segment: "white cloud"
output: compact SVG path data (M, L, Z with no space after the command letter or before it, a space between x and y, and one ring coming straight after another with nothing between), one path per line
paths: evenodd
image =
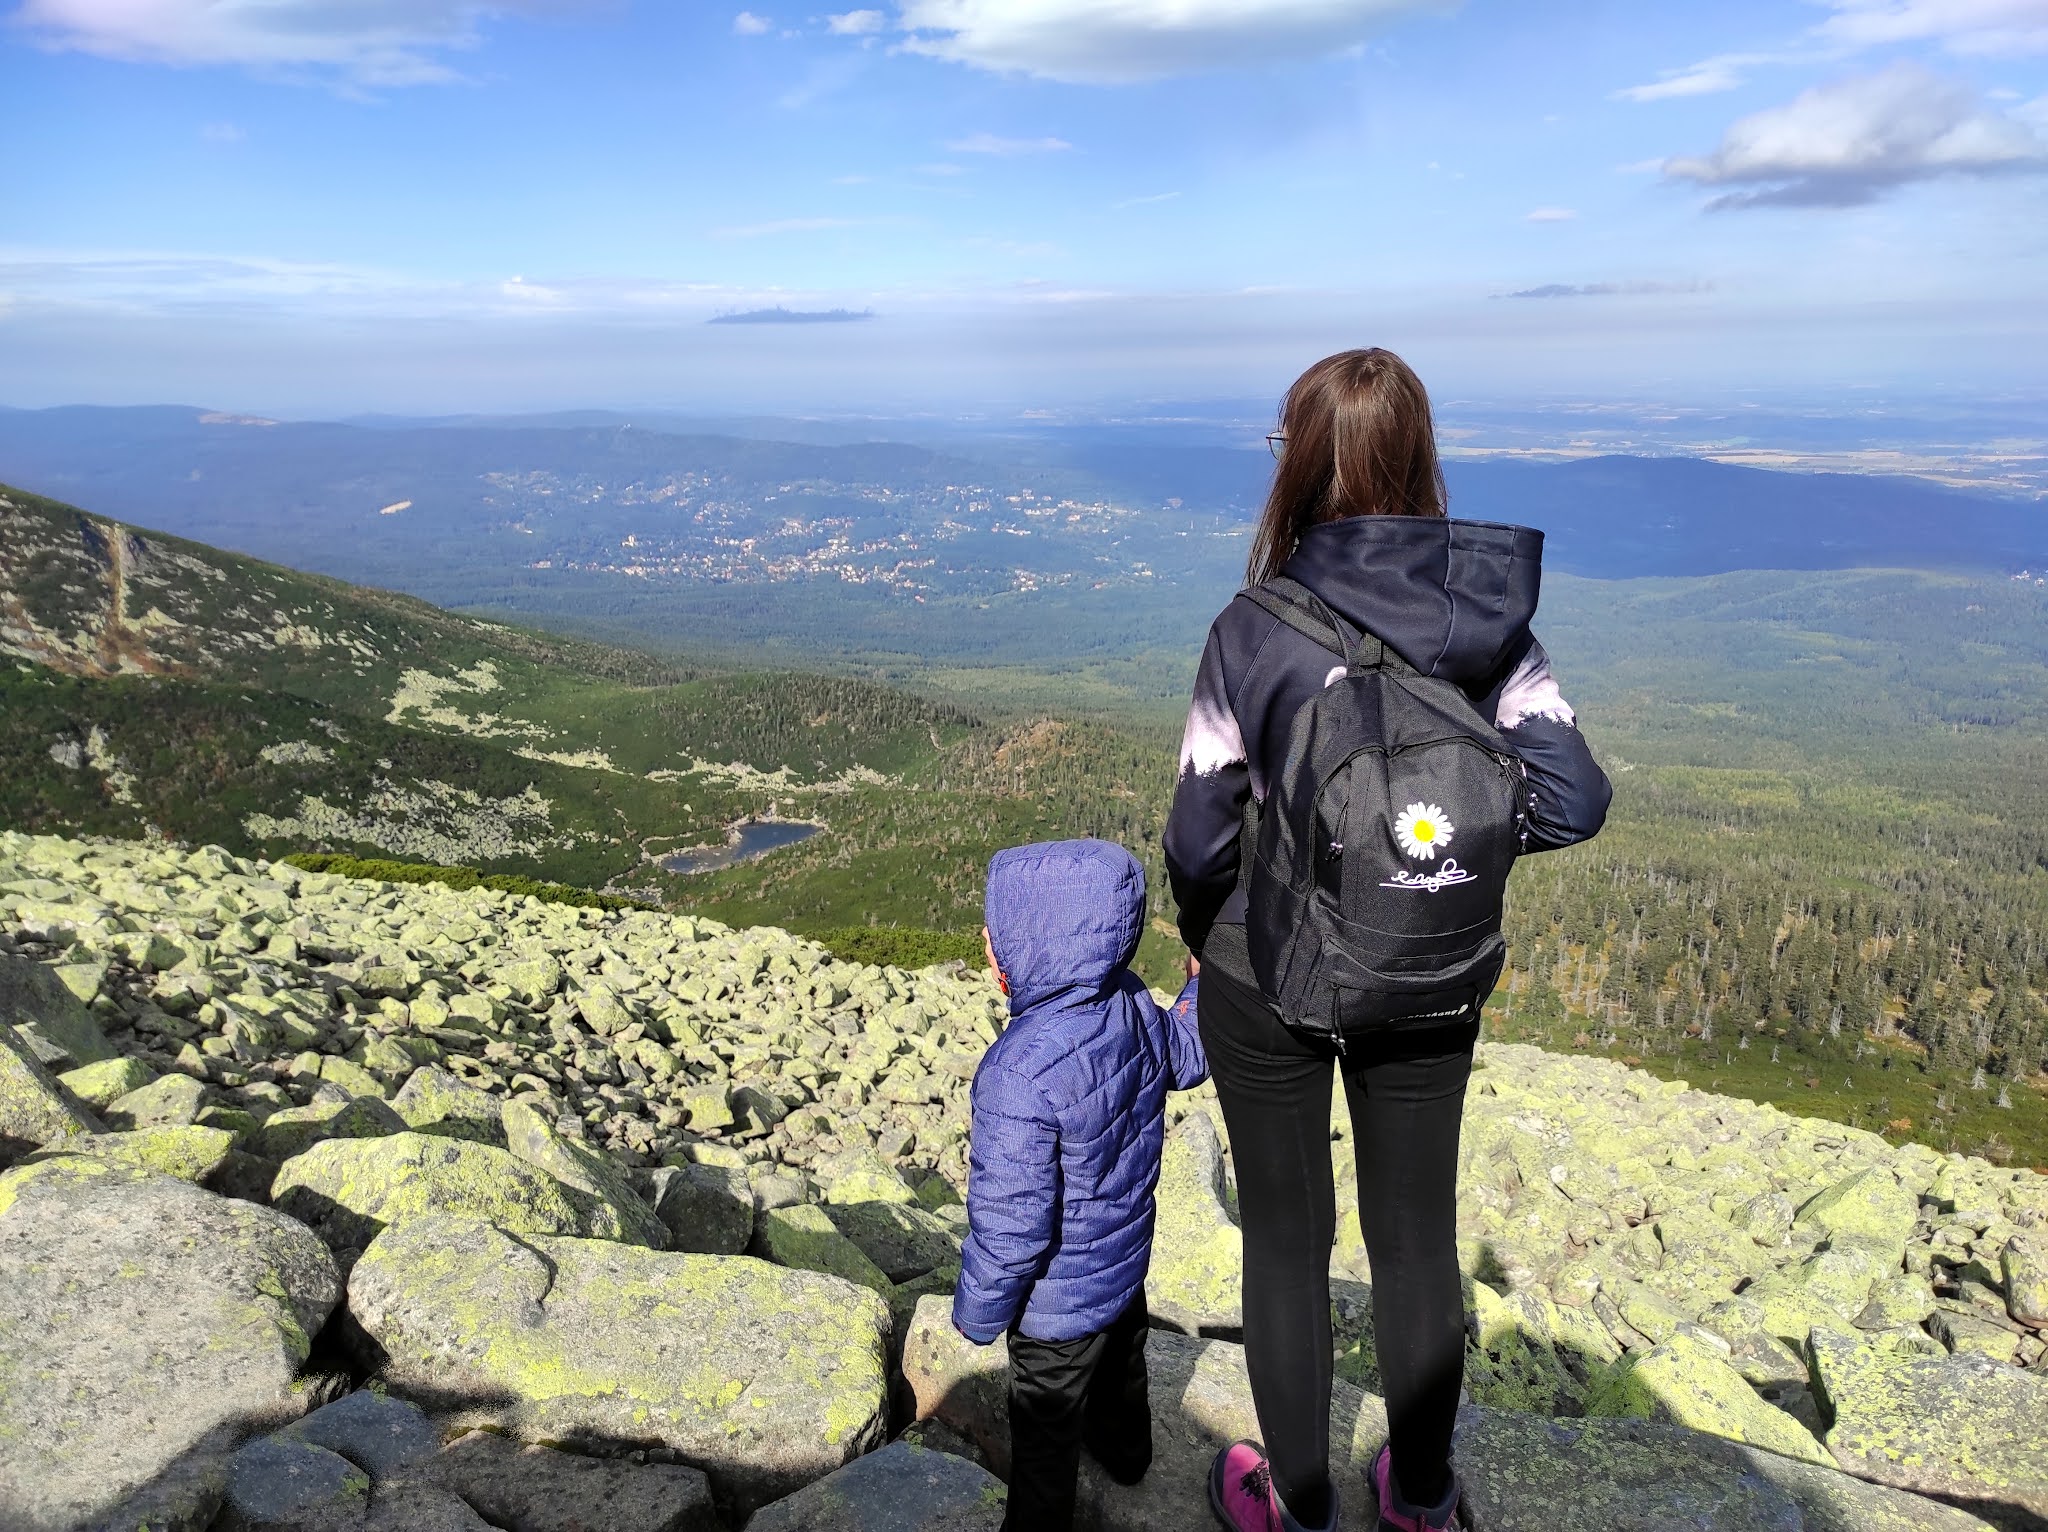
M244 130L234 123L221 121L204 124L200 130L200 137L206 143L225 145L243 142L246 137Z
M1360 44L1395 21L1416 13L1445 13L1456 8L1457 0L901 0L899 11L907 50L991 70L1082 83L1121 83L1284 60L1328 56Z
M1178 190L1135 197L1116 202L1111 205L1113 210L1122 210L1136 207L1160 204L1181 198L1182 193Z
M948 142L945 147L951 152L1009 157L1038 153L1066 151L1073 147L1070 143L1057 137L1023 138L1002 137L981 131L966 138Z
M1735 89L1744 83L1746 70L1754 65L1773 61L1768 56L1751 54L1727 54L1708 59L1681 69L1661 71L1656 81L1615 91L1615 98L1641 103L1719 93Z
M761 36L772 32L774 24L772 19L744 10L733 17L732 29L735 34L743 36Z
M1532 223L1561 223L1575 220L1578 216L1575 210L1556 207L1539 207L1525 215L1525 220Z
M827 19L828 32L838 35L868 35L881 32L885 25L885 17L881 11L873 9L858 9L846 13L829 15Z
M1931 40L1958 54L2001 56L2048 52L2048 0L1826 0L1835 13L1817 29L1823 37L1855 47Z
M1766 206L1850 206L1864 204L1903 184L1937 177L2048 171L2048 143L2017 118L1986 109L1967 85L1935 75L1919 65L1901 62L1875 74L1846 79L1809 89L1791 102L1744 117L1729 128L1720 146L1706 157L1669 159L1662 167L1669 178L1737 189L1715 200L1714 208Z
M398 86L449 81L459 76L436 55L478 46L482 21L510 13L594 8L605 0L25 0L10 19L47 47L130 61L189 66L228 65L281 74L308 72L366 86Z

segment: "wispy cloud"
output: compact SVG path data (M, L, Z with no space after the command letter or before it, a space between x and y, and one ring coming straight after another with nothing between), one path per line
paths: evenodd
M860 36L877 34L884 30L886 19L882 11L874 9L858 9L844 13L827 16L827 29L830 34Z
M1919 41L1935 42L1957 54L1997 57L2048 52L2048 0L1825 0L1836 13L1815 29L1821 36L1856 48Z
M1004 137L981 131L962 139L950 141L945 145L949 152L1009 157L1071 150L1073 146L1066 140L1049 136L1034 138Z
M1712 291L1713 284L1703 281L1670 282L1654 281L1632 281L1628 282L1602 282L1583 284L1547 284L1497 295L1517 299L1545 299L1694 294Z
M508 13L546 11L552 14L597 9L608 0L361 0L266 0L262 3L223 3L219 0L25 0L9 19L45 47L127 61L189 66L237 66L284 78L328 79L359 87L396 87L445 82L461 78L440 56L479 46L483 20Z
M1136 207L1160 204L1180 198L1183 194L1177 190L1130 198L1116 202L1111 205L1113 210L1122 210Z
M723 239L747 239L790 234L820 232L858 226L863 220L822 216L788 218L751 224L719 227L711 231L713 237Z
M1757 112L1734 123L1711 155L1668 159L1663 168L1670 179L1732 189L1709 204L1717 210L1763 207L1844 207L1866 204L1903 185L1945 177L2048 171L2048 143L2021 119L1986 108L1969 86L1903 61L1875 74L1844 79L1809 89L1787 104Z
M1558 207L1545 206L1534 209L1525 215L1525 221L1533 223L1559 223L1573 221L1579 216L1575 210Z
M212 122L202 126L199 131L200 138L207 143L221 145L229 145L244 142L247 134L236 124L229 122Z
M1001 73L1019 73L1068 82L1112 84L1336 54L1417 13L1445 13L1456 8L1458 0L1175 0L1170 5L1157 0L900 0L900 25L910 35L903 46L911 51Z
M1772 54L1721 54L1680 69L1661 71L1656 81L1615 91L1614 98L1640 103L1726 92L1740 87L1745 81L1749 70L1755 66L1778 61Z
M774 25L772 19L744 10L733 17L732 29L735 34L743 36L762 36L772 32Z

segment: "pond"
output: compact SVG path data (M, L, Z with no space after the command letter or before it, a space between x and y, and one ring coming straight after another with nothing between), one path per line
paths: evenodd
M803 821L753 819L732 828L725 846L676 852L658 859L658 865L671 873L696 874L726 869L806 839L824 829L822 825Z

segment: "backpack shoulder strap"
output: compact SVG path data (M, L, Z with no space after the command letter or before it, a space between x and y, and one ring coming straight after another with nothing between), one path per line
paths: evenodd
M1313 591L1291 577L1283 576L1244 589L1240 593L1278 620L1344 660L1349 668L1374 668L1382 666L1402 671L1411 670L1390 647L1369 631L1362 631L1354 645L1345 625Z

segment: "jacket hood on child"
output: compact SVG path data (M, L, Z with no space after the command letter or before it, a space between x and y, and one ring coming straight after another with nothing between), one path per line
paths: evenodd
M1100 993L1135 955L1144 919L1145 881L1142 869L1125 848L1095 839L1018 846L998 853L989 866L985 911L997 960L1008 984L1012 1016L1071 992L1076 999Z
M1142 933L1146 904L1144 871L1125 848L1094 839L1006 849L991 862L985 911L998 963L1010 986L1011 1024L985 1054L974 1079L968 1203L970 1225L954 1302L955 1323L975 1340L991 1340L1013 1324L1037 1340L1068 1340L1107 1328L1141 1292L1149 1263L1168 1089L1188 1089L1205 1079L1206 1067L1196 1031L1193 984L1165 1014L1128 966Z

